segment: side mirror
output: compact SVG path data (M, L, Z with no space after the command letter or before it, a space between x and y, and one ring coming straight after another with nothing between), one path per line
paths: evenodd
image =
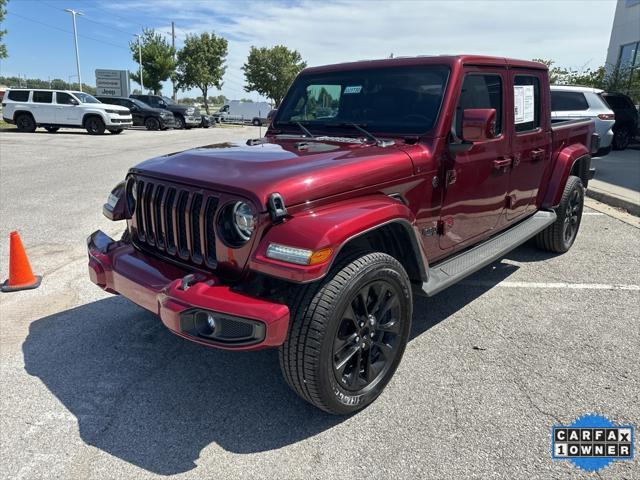
M71 98L70 100L70 104L75 106L79 105L79 101L74 98Z
M480 142L492 139L496 137L496 109L466 109L463 111L462 132L462 137L465 142Z

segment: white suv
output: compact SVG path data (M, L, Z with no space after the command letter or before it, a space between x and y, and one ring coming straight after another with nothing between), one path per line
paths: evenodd
M71 128L84 128L91 134L97 135L102 134L107 130L114 134L119 134L126 128L132 126L132 119L131 112L125 107L102 103L91 95L82 92L61 90L33 89L9 89L3 99L3 119L8 123L15 124L20 131L29 132L34 132L37 127L43 127L50 133L56 132L60 127Z
M574 86L559 86L551 85L551 119L564 119L593 118L595 122L595 129L600 137L600 148L597 155L602 156L608 154L611 150L611 146L614 135L612 128L615 122L615 114L602 98L603 90L588 87Z

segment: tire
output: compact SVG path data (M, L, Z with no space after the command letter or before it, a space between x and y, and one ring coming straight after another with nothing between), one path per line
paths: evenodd
M159 130L160 128L160 123L157 119L152 117L149 117L145 119L144 124L148 131L149 130Z
M625 150L629 145L631 141L631 131L626 125L614 130L614 136L612 142L612 146L613 150Z
M28 113L20 113L16 118L16 126L19 131L24 132L31 133L35 132L37 126L34 119L32 115Z
M179 115L176 115L175 118L176 124L176 128L181 129L187 129L186 122L183 116Z
M111 129L108 131L112 134L117 135L123 132L124 129Z
M411 285L407 274L399 262L389 255L379 252L346 256L323 280L301 288L296 292L291 309L291 322L287 338L279 350L280 365L286 382L302 398L318 408L332 414L341 415L349 414L366 407L378 397L393 375L403 355L410 331L413 305Z
M47 132L52 133L56 133L59 129L61 127L57 127L47 126L48 127L44 127Z
M570 249L574 242L580 226L583 209L584 199L584 187L579 177L575 176L569 176L559 205L556 210L557 218L555 222L536 236L536 244L541 249L557 253L565 253Z
M255 126L261 126L262 124L262 122L258 119L257 118L252 120L252 125Z
M106 127L105 124L101 118L97 116L89 116L84 122L84 126L88 133L92 135L102 135L105 131Z

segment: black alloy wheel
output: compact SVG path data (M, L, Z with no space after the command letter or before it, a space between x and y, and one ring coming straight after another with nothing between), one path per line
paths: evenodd
M399 293L396 286L384 280L379 280L366 285L357 292L343 313L333 344L333 363L336 379L346 390L361 391L372 385L384 375L391 365L399 350L400 340L400 313Z

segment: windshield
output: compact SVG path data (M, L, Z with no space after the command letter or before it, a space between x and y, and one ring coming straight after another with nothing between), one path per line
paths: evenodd
M171 99L169 97L163 96L162 97L162 98L167 105L173 105L175 102Z
M345 129L346 124L357 124L374 133L423 134L435 126L449 74L448 67L431 65L356 70L302 75L294 83L278 111L273 125L276 129L300 122L314 132L339 128L344 133L348 132L355 133L353 128Z
M82 103L101 103L100 101L91 95L81 92L73 92L73 95Z

